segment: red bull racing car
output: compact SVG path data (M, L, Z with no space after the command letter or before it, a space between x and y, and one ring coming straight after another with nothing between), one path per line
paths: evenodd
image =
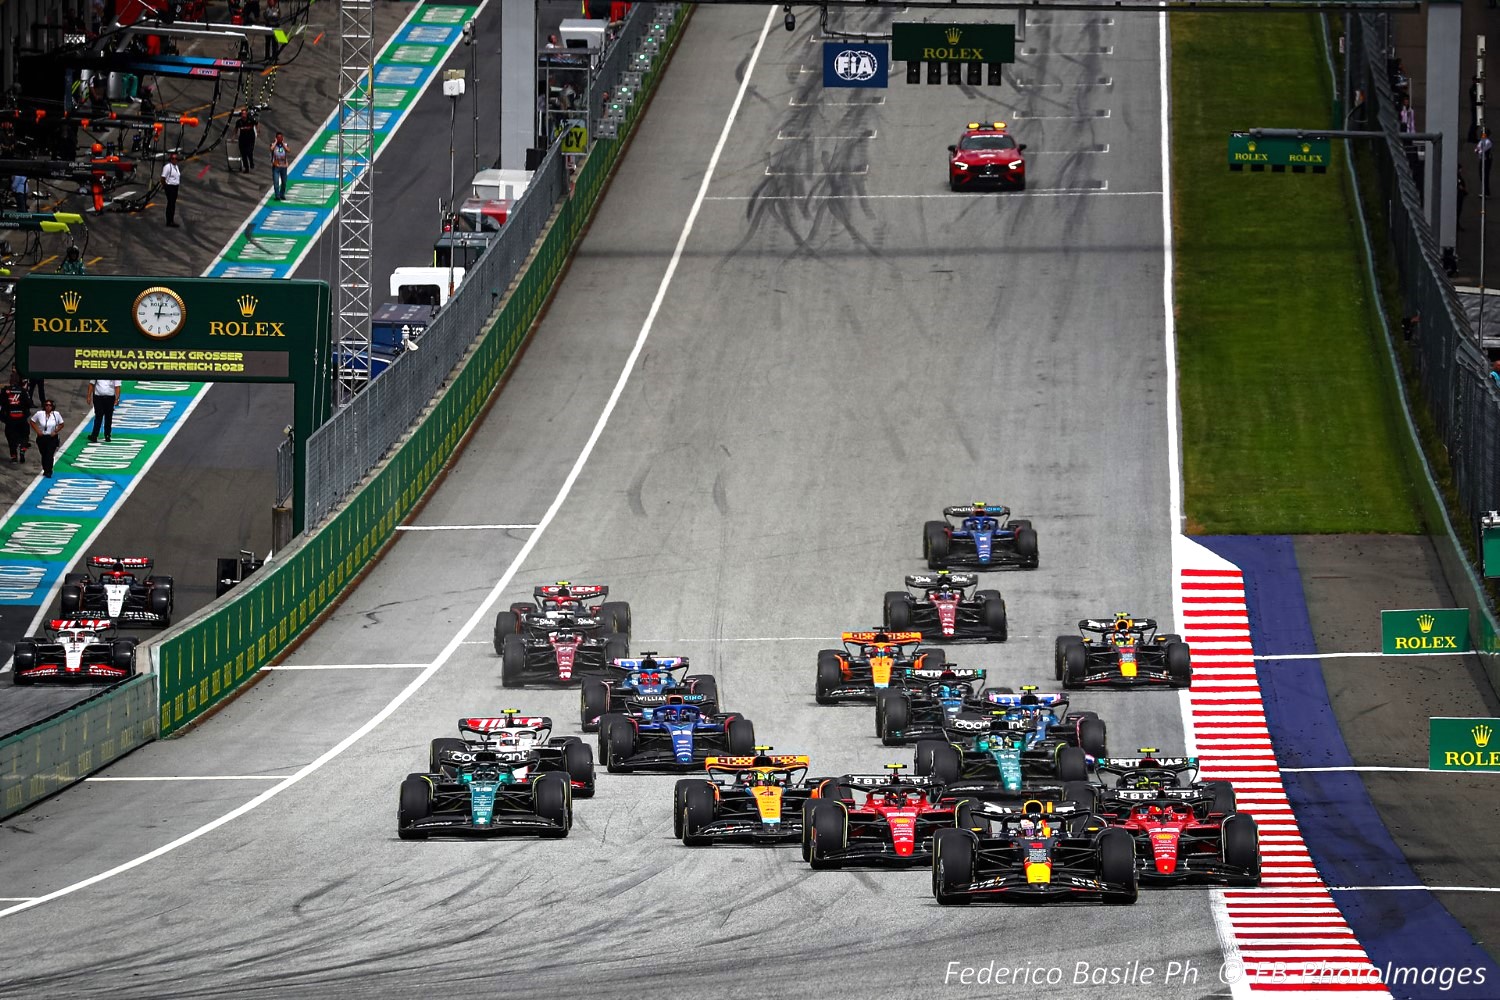
M1058 636L1054 653L1056 677L1068 689L1103 687L1155 687L1186 688L1190 686L1192 673L1189 647L1175 634L1157 634L1157 622L1150 618L1137 618L1125 613L1118 613L1110 619L1085 619L1078 622L1080 635Z

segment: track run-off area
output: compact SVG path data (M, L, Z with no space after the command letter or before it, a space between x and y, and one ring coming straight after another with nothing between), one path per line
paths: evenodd
M986 576L1009 603L1009 642L947 649L952 662L988 668L991 685L1052 684L1053 639L1081 618L1129 608L1204 646L1196 691L1087 693L1073 701L1107 720L1112 753L1199 751L1227 777L1246 746L1266 758L1270 748L1244 719L1259 709L1235 569L1179 533L1165 15L1060 11L1027 14L1029 55L1013 68L1026 87L823 91L820 35L810 24L788 34L775 8L699 8L546 317L462 454L377 564L284 663L195 731L143 749L0 829L0 994L38 996L408 996L462 989L509 996L845 996L853 985L882 996L1245 997L1263 962L1285 961L1288 939L1328 940L1354 965L1369 965L1304 855L1274 767L1241 795L1262 820L1267 871L1264 891L1146 890L1133 907L940 908L930 896L928 870L812 872L792 847L687 849L671 836L672 776L603 774L566 840L398 841L396 787L458 719L515 707L577 732L577 689L504 690L489 634L494 612L554 579L606 584L633 608L633 650L685 656L718 678L724 706L753 720L758 742L813 757L813 774L871 773L911 752L879 746L867 707L817 707L812 696L816 650L879 620L882 594L921 567L920 526L944 504L993 499L1034 520L1041 537L1041 568ZM948 192L942 151L968 120L1006 120L1029 148L1028 191L994 196ZM1230 585L1206 604L1194 588L1208 577ZM1336 985L1280 980L1277 993ZM852 31L882 22L850 14Z

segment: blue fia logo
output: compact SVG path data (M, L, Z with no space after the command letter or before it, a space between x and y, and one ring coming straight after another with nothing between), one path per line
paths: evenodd
M879 43L825 42L823 48L823 82L825 87L860 88L884 88L888 86L889 58L889 44Z

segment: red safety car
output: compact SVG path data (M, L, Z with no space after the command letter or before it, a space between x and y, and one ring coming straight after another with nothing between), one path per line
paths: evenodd
M949 158L948 172L950 188L955 191L987 187L1002 187L1014 190L1024 190L1026 185L1025 160L1023 154L1027 144L1017 142L1008 132L1005 122L980 123L971 121L957 144L948 146Z

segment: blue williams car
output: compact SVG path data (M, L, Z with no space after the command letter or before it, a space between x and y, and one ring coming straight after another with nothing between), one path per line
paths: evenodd
M402 840L425 839L431 836L486 837L514 834L528 834L552 838L567 837L572 821L571 786L567 774L554 771L540 772L533 771L534 755L526 752L507 753L482 749L460 767L440 773L408 775L401 784L398 802L398 835Z
M688 703L683 695L668 695L666 704L645 706L633 713L608 713L599 720L599 755L611 773L638 771L700 771L710 756L740 756L753 754L756 747L753 723L735 714L708 713L696 704Z
M598 731L601 717L610 712L629 713L637 708L666 703L669 695L684 695L684 703L695 704L706 713L718 711L718 694L716 677L707 674L689 675L690 666L687 657L660 657L652 650L634 658L613 659L605 664L606 676L587 677L583 680L580 695L580 719L584 732Z
M1011 509L1002 505L975 501L971 504L944 507L945 520L925 522L923 533L923 553L930 569L952 568L987 569L1011 566L1032 570L1039 565L1038 538L1030 520L1010 519Z

